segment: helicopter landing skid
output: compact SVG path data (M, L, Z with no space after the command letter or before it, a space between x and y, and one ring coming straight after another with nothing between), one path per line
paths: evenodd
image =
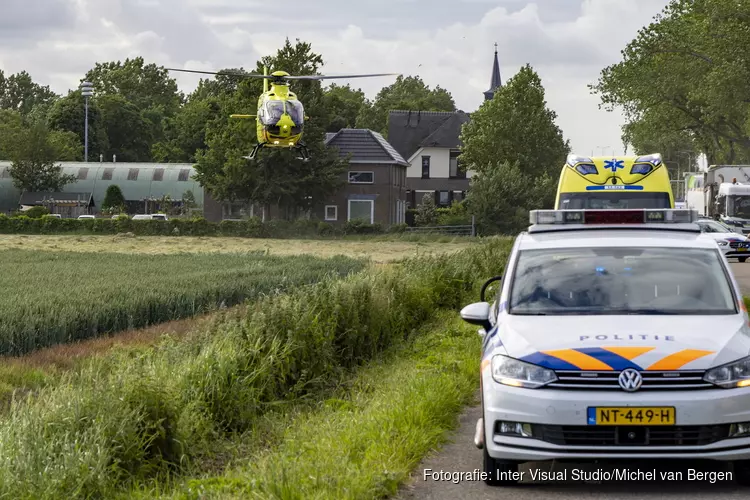
M306 145L299 143L298 143L296 147L300 155L296 158L305 161L303 162L307 162L310 160L310 156L309 151L306 146Z
M257 152L263 147L265 143L257 143L253 148L251 152L248 156L247 156L242 157L249 160L253 160L257 157Z

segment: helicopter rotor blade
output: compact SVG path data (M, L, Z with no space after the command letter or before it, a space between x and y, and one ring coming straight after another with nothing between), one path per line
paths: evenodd
M294 76L287 76L283 78L290 80L313 80L336 79L361 78L367 77L388 76L399 76L402 74L396 73L380 73L378 74L369 74L347 75L336 75L332 76L320 75Z
M231 76L253 78L275 78L271 75L266 75L250 73L224 72L226 71L212 72L208 71L192 70L184 69L168 68L164 68L169 71L173 71L182 72L203 74L212 75L227 76Z

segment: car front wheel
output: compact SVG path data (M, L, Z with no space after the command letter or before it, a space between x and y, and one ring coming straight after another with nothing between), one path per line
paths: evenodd
M747 257L739 257L738 260L740 263L744 263L747 259Z
M483 462L484 482L490 486L510 486L518 483L519 476L518 471L520 465L516 462L498 460L491 457L487 451L486 441L483 450Z
M739 485L746 486L750 486L750 460L734 461L733 464L733 475L735 480Z

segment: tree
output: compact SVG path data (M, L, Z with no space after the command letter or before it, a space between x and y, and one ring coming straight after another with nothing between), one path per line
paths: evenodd
M556 177L570 150L569 141L565 140L561 130L555 123L557 116L555 112L547 107L544 88L538 75L528 63L502 87L496 91L492 100L484 102L478 110L472 114L471 121L464 125L461 136L463 144L461 159L466 168L476 172L486 172L494 169L504 161L517 162L529 175L541 175L545 173Z
M570 150L569 142L563 138L562 130L555 124L556 113L546 107L545 92L541 80L531 66L526 65L501 88L496 90L493 99L484 103L472 116L471 121L464 125L461 136L463 144L461 159L464 166L474 172L467 200L468 211L477 217L477 225L484 234L494 231L511 232L522 228L528 223L528 210L537 208L550 207L554 202L556 180Z
M113 211L120 211L125 205L125 198L119 186L114 183L107 188L104 199L102 203L102 210L106 212Z
M750 18L745 3L732 0L673 0L650 25L640 30L635 39L624 49L622 61L603 69L596 85L591 86L592 92L600 95L603 107L609 110L619 107L624 110L628 124L647 124L650 129L658 122L666 135L688 136L696 148L706 153L710 163L730 163L750 159L750 69L746 55L750 47Z
M164 110L166 116L171 116L177 112L184 98L183 94L179 90L175 79L170 77L168 70L152 63L147 65L142 57L131 58L124 61L96 63L95 67L86 73L85 79L93 84L95 91L97 95L107 95L118 94L141 110L160 107Z
M387 136L389 110L398 110L445 111L456 111L455 103L450 93L439 86L431 89L417 76L399 76L395 83L383 88L377 95L372 105L365 105L361 110L356 120L357 127L371 129Z
M428 226L436 224L438 219L438 214L434 194L429 193L425 193L420 204L417 208L415 215L415 222L417 226Z
M0 159L9 160L17 150L18 142L24 138L29 128L38 125L42 130L46 130L47 143L55 151L51 158L61 161L73 161L78 160L84 148L76 134L66 131L48 130L45 121L31 114L24 117L18 111L6 110L0 110L0 139Z
M343 128L355 128L357 117L367 102L364 93L360 89L354 90L349 85L341 86L332 83L329 88L325 89L325 104L332 117L326 127L326 132L337 132Z
M530 209L549 207L549 193L554 191L557 181L549 175L537 177L528 174L517 162L513 163L506 161L494 168L472 177L469 192L465 202L469 212L475 216L477 234L482 235L502 234L513 235L528 227Z
M137 107L122 96L117 94L108 94L97 97L97 105L101 113L101 123L108 139L108 147L104 152L106 159L116 155L118 160L128 162L148 162L151 158L151 138L150 133L152 128L143 117Z
M207 97L203 99L191 99L184 105L174 118L166 119L166 139L155 143L152 147L152 155L155 161L166 162L195 162L196 152L206 148L206 136L207 128L210 122L228 118L222 113L219 101L216 97Z
M6 78L2 70L0 70L0 109L8 109L17 111L23 115L28 115L35 106L41 104L49 104L55 101L59 97L46 86L42 86L34 82L29 74L24 71L10 76Z
M265 206L279 205L287 218L311 208L340 187L348 164L339 158L338 152L324 145L325 127L331 117L326 107L320 81L309 80L294 81L294 91L306 107L306 113L311 119L306 122L303 138L311 153L310 162L304 162L296 158L297 154L294 150L268 148L261 150L254 162L244 159L255 142L255 122L246 120L229 120L228 115L232 113L255 113L257 100L262 89L260 79L245 79L231 96L218 97L220 116L208 124L206 135L207 148L198 152L196 156L197 179L218 200L240 200L259 203ZM288 39L274 57L264 57L257 65L257 71L262 72L264 63L271 71L282 69L294 75L315 75L323 62L321 55L313 53L310 44L298 40L293 45Z
M68 92L68 95L56 101L49 112L47 121L50 129L55 130L73 132L79 139L79 144L84 145L85 115L84 100L79 90ZM102 112L97 103L99 98L94 98L89 101L89 157L97 157L101 154L108 154L109 142L103 124ZM76 160L83 160L83 147L81 153Z
M62 173L62 167L54 164L59 152L50 138L50 132L43 124L37 123L18 131L13 137L13 145L11 151L12 162L9 171L15 187L20 190L29 192L50 191L57 192L62 190L64 186L75 181L75 176Z

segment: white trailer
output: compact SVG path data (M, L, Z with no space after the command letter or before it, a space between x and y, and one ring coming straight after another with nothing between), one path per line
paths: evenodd
M688 206L697 210L702 214L714 218L718 218L727 224L741 229L743 233L750 233L750 165L711 165L704 175L702 186L698 187L699 183L694 180L692 189L688 188ZM702 189L702 197L699 195Z

